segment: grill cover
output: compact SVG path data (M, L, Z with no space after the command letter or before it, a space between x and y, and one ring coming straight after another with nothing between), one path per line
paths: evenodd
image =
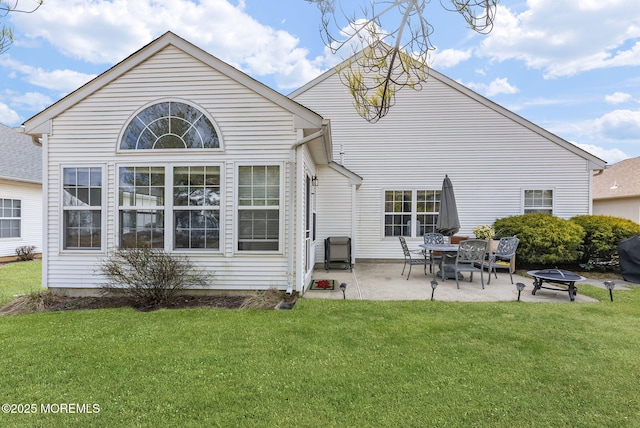
M618 245L618 250L620 262L621 275L625 281L636 283L640 283L640 235L635 236L621 241Z

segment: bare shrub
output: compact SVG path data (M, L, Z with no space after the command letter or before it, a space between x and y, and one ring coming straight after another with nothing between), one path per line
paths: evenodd
M20 246L15 249L15 251L20 261L30 261L35 259L35 256L34 251L36 248L36 246L28 245L24 246Z
M165 251L146 247L147 248L120 248L109 255L100 265L100 270L107 279L107 283L101 288L107 294L123 295L131 299L138 305L150 306L170 303L188 288L206 285L211 277L201 270L196 269L187 257L171 254Z
M240 308L243 309L274 309L282 299L283 293L275 288L268 288L270 289L256 291L246 298Z
M0 315L15 315L35 313L43 311L55 300L56 296L48 290L44 290L19 296L10 302L0 308Z

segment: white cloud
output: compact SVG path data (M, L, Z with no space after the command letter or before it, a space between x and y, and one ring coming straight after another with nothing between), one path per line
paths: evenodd
M524 61L530 68L543 69L546 77L571 76L584 71L619 66L640 65L640 44L637 40L640 36L640 9L629 7L629 2L624 0L612 0L605 2L578 0L528 0L527 5L528 9L519 13L513 12L506 7L499 6L494 29L482 42L476 53L500 61L511 59Z
M58 91L62 93L66 93L76 89L84 84L95 76L67 69L47 71L39 67L35 67L13 60L9 55L4 56L0 56L0 66L5 67L12 70L13 79L22 76L25 81L37 86Z
M513 94L519 92L519 89L509 83L507 78L497 78L488 84L482 83L468 83L464 85L482 94L491 97L500 94Z
M6 104L0 103L0 113L1 123L7 126L15 126L19 124L20 118L18 114L8 106Z
M605 97L605 102L609 104L617 104L624 103L629 101L633 98L630 94L621 92L616 92L608 96L607 94Z
M439 49L432 53L433 57L431 64L434 68L439 70L453 67L469 59L472 55L472 51L470 50L463 51L454 49L445 49L441 51Z
M41 93L35 92L29 92L13 97L11 100L12 104L19 106L26 109L30 111L38 111L42 110L51 105L54 101L48 96Z
M114 64L167 31L172 31L230 64L253 76L277 75L281 86L293 87L310 80L326 69L324 56L308 60L308 50L299 46L299 39L289 33L262 24L245 12L245 5L242 0L233 5L229 0L165 0L161 2L154 0L47 0L36 14L14 17L15 27L31 38L42 38L67 57L93 63Z
M626 110L615 110L604 115L594 121L594 125L596 130L606 137L621 140L640 140L640 111Z
M617 148L608 149L594 145L588 144L582 144L574 143L575 145L588 152L604 160L609 164L612 164L621 161L630 157L630 156L625 153L621 150Z

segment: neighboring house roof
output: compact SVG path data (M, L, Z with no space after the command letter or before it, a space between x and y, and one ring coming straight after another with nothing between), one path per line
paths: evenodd
M73 92L39 113L25 121L24 125L26 134L37 136L50 133L51 120L55 117L111 82L115 80L168 46L173 46L196 58L221 73L268 99L294 115L294 127L312 130L323 129L322 134L328 129L327 121L315 112L261 83L244 73L185 40L170 31L161 36ZM319 151L323 151L330 156L332 152L330 145L330 135L319 135L322 144L329 147ZM325 163L332 159L324 159Z
M600 170L606 168L606 161L605 161L533 123L511 111L488 99L437 71L430 67L428 79L435 79L457 91L471 98L490 109L514 121L524 127L536 133L583 158L588 161L589 169L594 170ZM361 52L346 60L341 64L329 70L313 80L288 95L294 99L298 96L334 75L346 64L354 62L354 58L363 53Z
M34 144L31 137L20 133L10 127L0 124L0 179L36 183L42 183L42 148Z
M635 197L640 197L640 157L636 157L621 161L612 165L600 174L594 177L593 184L593 200Z

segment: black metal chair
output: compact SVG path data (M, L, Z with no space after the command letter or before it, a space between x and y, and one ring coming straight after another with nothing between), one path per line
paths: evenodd
M407 281L409 279L411 271L411 267L414 265L423 265L425 276L427 273L426 268L428 261L423 251L421 250L409 250L405 238L399 235L399 239L403 250L404 256L404 263L403 270L401 274L403 276L406 266L409 265L409 269L407 277Z
M497 269L508 269L510 276L511 282L513 285L513 262L519 242L519 238L515 237L509 237L501 238L496 249L496 251L489 255L489 260L484 264L488 269L489 277L488 284L490 284L492 270L497 279Z
M460 242L457 255L444 255L441 272L444 280L448 277L449 271L453 273L456 279L457 288L459 288L459 273L466 271L470 273L470 282L473 281L473 273L479 272L481 276L481 285L484 290L484 281L483 274L484 270L482 265L487 251L488 244L487 240L469 239Z
M440 233L426 233L423 235L424 243L427 244L444 244L444 235ZM442 257L441 253L437 252L437 254L430 250L424 250L425 255L427 256L430 261L430 272L434 271L433 270L433 266L435 261L441 261Z

